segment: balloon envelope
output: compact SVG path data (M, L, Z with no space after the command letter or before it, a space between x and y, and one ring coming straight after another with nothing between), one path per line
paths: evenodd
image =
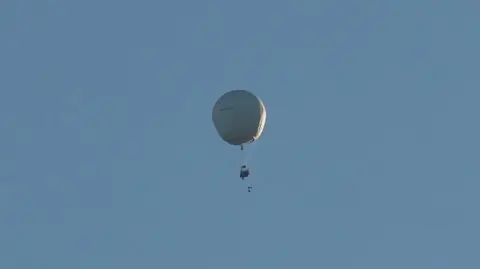
M232 145L239 145L249 143L258 139L261 135L263 131L266 119L266 110L262 101L252 93L245 90L234 90L224 94L218 99L213 108L212 119L216 130L220 137L226 142Z

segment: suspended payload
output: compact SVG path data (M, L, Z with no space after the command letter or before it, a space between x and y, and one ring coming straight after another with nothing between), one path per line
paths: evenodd
M266 110L264 104L257 96L246 90L233 90L226 93L219 98L213 107L212 118L216 131L222 139L230 145L239 146L243 149L243 145L251 143L259 139L263 131L266 119Z

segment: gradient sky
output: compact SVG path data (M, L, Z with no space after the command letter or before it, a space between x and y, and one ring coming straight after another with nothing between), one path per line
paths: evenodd
M1 0L0 11L0 269L44 269L129 269L133 268L278 269L314 268L345 269L480 269L480 146L479 107L480 91L480 2L463 0L350 1L222 0L200 1L51 0ZM255 92L267 106L267 125L249 160L253 192L237 177L243 153L221 141L212 126L211 110L215 101L225 91L241 88Z

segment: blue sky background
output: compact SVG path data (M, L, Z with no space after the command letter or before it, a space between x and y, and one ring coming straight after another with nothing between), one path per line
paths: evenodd
M405 1L285 1L222 0L202 1L127 1L117 0L50 1L2 0L0 10L0 269L155 268L262 269L325 268L406 269L480 268L480 196L479 60L480 34L480 1L415 0ZM222 142L214 130L210 115L214 102L222 93L239 87L256 93L267 105L267 121L264 135L257 143L249 161L254 192L248 194L238 175L242 152Z

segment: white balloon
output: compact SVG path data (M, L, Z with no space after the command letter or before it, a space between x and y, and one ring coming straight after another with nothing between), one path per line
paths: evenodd
M218 99L213 108L212 119L216 130L220 137L226 142L232 145L239 145L251 143L259 138L262 134L266 120L266 110L262 101L252 93L245 90L234 90L224 94Z

